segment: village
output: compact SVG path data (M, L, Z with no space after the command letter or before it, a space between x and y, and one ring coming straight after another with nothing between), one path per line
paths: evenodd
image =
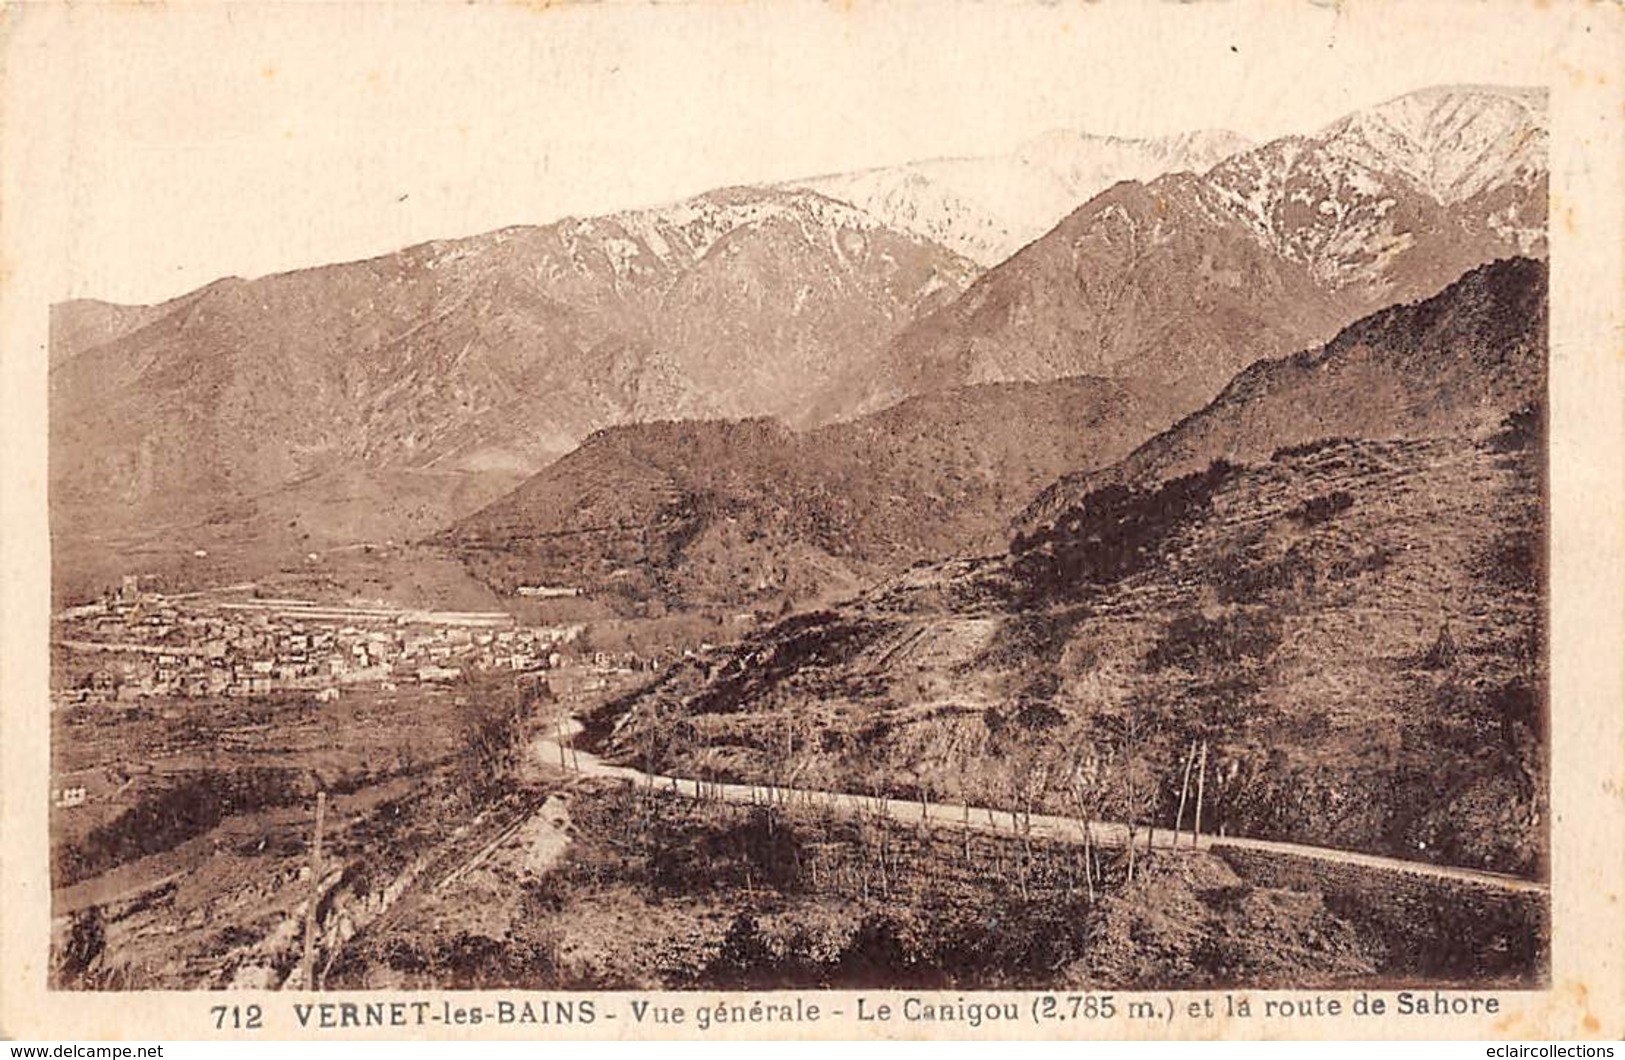
M132 575L103 599L59 613L52 627L59 665L52 705L123 703L153 697L245 697L292 691L310 692L319 701L333 701L348 686L367 685L388 693L403 683L426 684L454 682L467 670L523 672L556 668L567 661L583 661L599 669L641 669L653 663L630 653L592 653L578 660L582 624L523 627L508 613L409 610L378 604L329 605L302 599L205 594L169 597L142 589Z

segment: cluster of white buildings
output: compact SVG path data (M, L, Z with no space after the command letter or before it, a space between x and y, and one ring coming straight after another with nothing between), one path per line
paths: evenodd
M457 680L466 669L524 671L557 667L583 626L518 627L507 613L411 611L381 606L329 606L303 600L176 598L126 590L97 603L63 612L54 621L53 643L71 653L65 677L55 695L60 702L126 701L153 696L249 696L287 690L315 691L320 699L337 698L340 686L370 683L389 691L402 682L433 683Z

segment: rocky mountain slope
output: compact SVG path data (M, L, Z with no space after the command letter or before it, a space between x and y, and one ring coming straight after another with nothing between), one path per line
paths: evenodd
M187 296L153 306L124 305L89 299L78 299L52 305L49 316L49 355L52 368L86 351L115 341L178 309Z
M1258 362L1239 374L1212 403L1150 440L1109 469L1068 474L1038 497L1022 518L1027 530L1040 526L1106 485L1153 486L1171 477L1199 471L1217 460L1251 464L1268 458L1273 451L1330 437L1389 439L1453 433L1482 434L1541 392L1544 364L1538 353L1546 341L1546 268L1530 259L1512 259L1473 270L1441 294L1415 304L1391 307L1346 328L1325 346L1279 359Z
M1030 141L1009 155L940 159L813 178L788 185L807 188L860 207L898 229L914 232L990 268L1047 232L1082 203L1121 180L1148 181L1173 172L1204 172L1222 159L1250 146L1244 138L1226 131L1203 131L1149 139L1121 138L1058 130Z
M673 669L653 691L618 704L595 724L605 747L691 775L741 775L772 781L793 764L798 784L843 790L924 793L936 799L1026 806L1169 826L1176 813L1184 755L1196 740L1209 743L1207 828L1512 872L1539 872L1544 854L1545 269L1514 260L1476 271L1428 302L1360 321L1327 349L1249 371L1213 406L1121 463L1084 496L1051 492L1053 515L1015 538L1006 554L914 568L843 606L792 617L730 649ZM1244 424L1248 443L1221 460L1223 431L1200 424ZM1315 432L1315 410L1368 404ZM1408 403L1385 413L1401 378Z
M1040 488L1066 469L1099 467L1123 455L1132 442L1173 417L1157 395L1112 381L1080 378L1047 383L980 386L924 396L858 420L798 434L773 421L666 422L609 428L441 536L466 556L472 571L500 592L511 593L521 584L572 584L628 603L770 605L855 591L862 580L1002 537L1007 520Z
M1203 175L1181 173L1116 185L1082 205L1053 230L983 276L960 298L899 334L877 365L865 399L836 394L828 407L876 407L934 387L1091 374L1151 381L1167 387L1194 411L1245 365L1327 341L1339 328L1384 306L1433 294L1467 269L1504 257L1545 253L1547 134L1543 94L1520 90L1467 87L1423 90L1338 121L1311 136L1286 137L1228 157Z
M871 349L920 314L959 293L976 270L973 264L912 234L895 231L853 207L807 192L728 189L668 207L426 244L383 257L245 281L228 279L155 309L71 305L58 311L52 383L52 495L59 533L143 526L174 528L231 522L255 500L334 474L465 476L509 485L607 425L661 419L770 414L793 418ZM441 525L468 510L449 506L436 515ZM432 490L449 501L469 490Z

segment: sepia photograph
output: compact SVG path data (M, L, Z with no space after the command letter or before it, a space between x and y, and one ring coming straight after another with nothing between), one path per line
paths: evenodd
M1577 428L1554 413L1553 231L1576 217L1553 187L1567 74L1485 12L1535 6L1440 3L1404 34L1398 4L1286 4L964 5L49 5L7 14L8 50L78 82L52 140L54 268L6 306L49 325L35 355L42 538L33 551L40 701L6 700L37 734L39 783L6 791L41 831L34 974L51 997L241 991L351 998L347 1027L390 999L492 990L554 1032L603 1023L616 991L772 996L760 1034L795 1034L808 1000L892 991L907 1036L1063 1020L1159 1020L1169 991L1381 993L1405 1017L1488 1017L1565 985L1554 971L1554 729L1620 703L1554 701L1553 438ZM1538 16L1555 41L1595 18L1618 40L1618 10L1577 4ZM633 1000L622 1032L661 1033ZM1422 24L1479 30L1442 46ZM1618 855L1618 804L1596 825ZM1303 49L1268 48L1292 24Z

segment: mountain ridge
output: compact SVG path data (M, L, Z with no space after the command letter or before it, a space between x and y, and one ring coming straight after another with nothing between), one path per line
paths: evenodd
M772 607L821 595L821 587L800 576L798 566L843 573L835 581L846 590L909 563L983 545L1001 536L1008 517L1063 468L1097 465L1126 452L1125 423L1138 435L1168 421L1156 395L1115 381L1078 378L1042 384L1000 384L922 396L858 420L797 433L772 420L663 422L606 428L505 496L449 528L438 540L462 552L474 573L500 593L513 593L520 584L575 579L590 591L667 605L719 603Z
M1173 388L1194 411L1246 364L1327 341L1340 328L1388 304L1434 294L1469 269L1504 256L1543 254L1546 205L1544 94L1445 88L1403 96L1329 124L1315 135L1283 137L1227 157L1202 175L1171 173L1147 183L1121 182L1082 205L1041 238L979 277L956 301L914 323L889 343L858 401L831 400L859 413L936 386L1085 374L1132 374Z
M1249 144L1244 138L1224 130L1208 130L1145 138L1104 136L1068 130L1050 130L1003 155L952 157L810 177L781 186L805 187L851 202L899 227L917 232L989 268L1047 232L1078 204L1124 179L1145 179L1180 170L1203 170Z
M423 243L395 253L249 280L225 279L160 305L124 311L74 303L56 312L60 349L52 376L52 498L60 534L87 520L125 525L210 519L251 499L341 467L483 476L533 472L605 424L655 418L793 414L806 390L829 386L865 347L961 288L976 266L909 233L898 233L851 206L808 192L724 189L667 207Z
M1432 436L1447 431L1483 432L1518 406L1517 396L1538 390L1537 366L1525 346L1546 341L1547 270L1542 262L1514 257L1478 267L1435 296L1386 308L1345 328L1327 344L1283 357L1258 361L1238 374L1213 401L1151 438L1109 469L1064 476L1033 501L1016 524L1026 531L1098 489L1114 485L1147 488L1174 476L1196 472L1214 461L1247 462L1267 458L1272 451L1335 435L1373 439Z

